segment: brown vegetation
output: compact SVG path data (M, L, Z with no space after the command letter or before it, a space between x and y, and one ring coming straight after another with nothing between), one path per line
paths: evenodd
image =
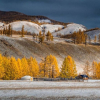
M61 22L50 19L48 17L42 16L32 16L26 15L22 13L12 11L6 12L8 11L0 11L0 21L3 22L7 23L19 20L23 21L27 20L25 21L30 21L34 22L38 24L41 24L37 21L41 19L46 19L50 20L52 24L56 24L67 25L68 23Z

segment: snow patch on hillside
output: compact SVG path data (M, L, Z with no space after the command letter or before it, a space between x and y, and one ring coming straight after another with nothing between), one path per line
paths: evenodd
M1 22L0 23L0 30L2 30L5 24Z
M9 24L11 25L13 30L20 31L21 31L23 25L24 25L24 29L25 31L38 34L39 32L40 30L41 32L41 27L38 25L34 23L26 21L16 21L18 22L13 22Z
M4 23L0 22L0 27L4 25Z
M86 29L83 25L79 24L71 23L73 24L68 24L66 28L64 30L64 26L62 25L57 25L49 24L45 24L39 25L31 22L25 21L15 21L17 22L13 22L8 24L3 24L5 23L0 22L0 29L3 29L9 26L9 24L12 26L12 29L17 31L21 31L23 24L24 26L24 30L31 33L35 33L38 34L40 30L41 31L47 33L49 30L53 35L54 36L55 36L60 33L63 35L70 34L72 34L75 30L76 32L80 30L78 29L81 29L81 31L85 31ZM41 22L40 23L44 22L51 23L51 21L47 19L42 19L37 21Z
M45 29L45 33L47 33L49 30L51 33L54 32L60 28L63 28L65 26L61 25L56 25L48 24L45 24L41 25L42 29Z
M91 39L94 39L96 35L98 39L99 35L100 35L100 29L96 30L94 30L86 32L87 35L90 36Z
M51 23L51 21L47 19L41 19L37 21L40 23Z
M5 23L0 22L0 29L3 29L9 26L9 25L10 24L12 28L13 30L17 31L21 31L22 29L23 24L24 25L24 29L25 31L38 34L40 30L41 32L42 28L37 24L31 22L25 21L15 21L17 22L13 22L8 24L3 24Z
M77 33L79 30L84 31L86 30L85 26L84 26L80 24L72 23L73 24L68 24L66 28L61 30L57 32L55 32L54 31L53 36L56 36L58 34L64 35L71 34L76 31Z

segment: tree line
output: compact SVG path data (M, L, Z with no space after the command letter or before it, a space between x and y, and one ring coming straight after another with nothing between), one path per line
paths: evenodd
M25 34L30 35L31 35L31 33L24 30L24 24L22 27L21 31L16 31L12 29L11 25L8 25L7 27L2 30L0 30L0 34L3 35L7 36L12 37L12 35L16 34L17 35L21 35L21 37L24 37Z
M85 33L85 31L78 30L80 31L76 32L71 33L73 34L63 35L59 34L61 33L57 34L58 37L71 39L74 44L86 44L84 45L89 44L93 43L92 42L92 38ZM96 43L100 43L100 33L98 36L98 39L96 35L94 37L93 42Z
M5 28L2 30L0 30L0 34L2 35L11 36L11 38L13 34L21 35L21 37L24 37L24 35L32 35L33 36L33 40L37 42L42 44L45 40L48 41L53 41L53 36L51 32L49 31L45 34L46 33L42 33L40 30L39 34L34 34L36 33L31 34L30 32L25 31L24 26L23 24L21 31L16 31L12 30L12 28L10 24L9 26Z
M49 55L42 59L40 63L38 63L36 59L32 57L28 58L25 58L25 57L21 59L20 58L16 59L13 57L8 57L2 56L0 53L0 79L7 80L14 80L19 79L24 76L27 75L29 75L33 77L42 78L44 77L49 78L55 78L59 77L66 78L75 77L77 76L77 72L75 63L71 56L68 56L64 59L61 69L59 69L56 57L52 55Z
M94 79L100 79L100 62L98 63L94 61L93 61L91 66L90 63L87 61L84 68L84 73L89 76L93 78Z
M33 37L34 41L41 43L41 44L45 41L53 41L53 36L51 32L49 31L45 34L44 32L43 34L40 30L39 34L35 34L34 32Z
M69 56L65 57L62 63L62 64L61 68L59 68L57 60L55 56L51 55L51 54L47 56L44 58L42 58L40 63L38 63L36 59L32 57L28 58L24 58L26 57L19 59L21 58L15 59L14 57L10 57L2 56L0 53L0 79L7 80L14 80L19 79L24 76L27 75L29 75L33 77L40 78L74 78L78 75L77 72L75 61L73 60L71 56ZM98 63L94 61L93 62L91 66L88 61L85 64L84 71L83 73L94 79L100 79L100 62Z

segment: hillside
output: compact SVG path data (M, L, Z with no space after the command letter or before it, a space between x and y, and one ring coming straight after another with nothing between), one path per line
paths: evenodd
M67 23L56 21L44 16L35 16L26 15L22 13L13 11L0 11L0 21L2 22L9 23L17 20L26 21L24 20L29 21L29 20L32 21L37 22L38 20L41 24L42 22L46 22L49 23L47 22L51 23L56 24L60 24L64 25L62 24L66 25L69 23ZM32 14L34 15L34 13Z
M65 26L57 24L55 25L49 24L45 24L39 25L35 23L27 21L14 21L16 22L12 22L8 24L7 24L0 22L0 28L2 31L5 27L5 30L10 24L12 28L12 29L16 31L21 31L22 29L23 24L24 26L24 30L31 33L31 34L35 33L38 34L39 32L44 30L45 28L45 33L49 32L47 31L53 32L59 29L60 27L61 29Z
M63 25L59 25L55 24L57 25L48 24L44 24L40 26L42 27L40 28L45 29L45 33L47 33L49 31L52 33L56 31L58 31L58 29L63 29L65 27Z
M54 35L52 36L56 36L60 33L62 35L71 34L75 31L80 31L78 30L85 31L86 30L85 26L78 24L72 23L74 24L69 24L65 27L64 25L54 24L47 23L45 24L39 25L35 23L28 21L14 21L16 22L12 22L7 24L0 22L0 30L3 30L5 28L6 29L10 24L12 28L12 29L16 31L21 31L23 24L24 26L25 31L32 33L30 34L36 33L37 35L40 31L45 32L45 34L49 31Z
M64 35L68 34L72 34L75 30L76 32L80 30L83 31L91 37L91 39L94 39L95 35L99 36L100 29L93 29L87 30L86 27L80 24L72 23L64 23L50 19L44 16L31 16L23 14L18 12L10 11L11 12L0 11L0 30L2 30L10 25L11 25L12 29L16 31L21 31L23 24L24 26L24 30L31 33L31 34L35 33L37 34L41 31L46 33L49 31L53 34L54 38L54 40L53 42L49 42L45 41L42 45L38 43L33 41L33 37L30 35L31 36L26 36L23 38L17 35L13 35L13 37L0 36L0 52L5 56L13 56L17 58L21 58L25 57L29 58L31 56L36 58L38 62L40 62L42 58L43 58L50 54L54 55L57 58L58 62L60 68L62 64L62 62L66 56L70 55L75 60L78 72L78 73L82 73L83 69L85 65L86 61L88 61L91 63L94 61L100 62L100 47L95 45L87 45L86 47L83 45L78 45L70 43L65 42L65 40L61 38L59 38L55 37L59 34ZM66 41L71 41L69 40L68 40Z
M79 74L80 73L81 73L83 69L85 62L88 61L91 63L91 62L95 61L99 62L100 60L100 46L96 46L88 45L86 47L83 45L76 45L69 43L67 43L63 41L57 40L59 41L55 40L53 41L55 42L44 42L42 45L35 42L33 40L31 36L26 37L22 38L15 36L14 35L12 39L11 37L0 36L0 52L5 56L13 56L17 58L21 58L25 56L25 57L29 58L31 56L36 58L39 63L41 60L41 58L45 57L50 54L55 55L53 56L57 56L56 57L60 68L62 63L62 62L65 57L69 55L72 56L76 63L77 69Z
M31 22L25 21L15 21L17 22L13 22L9 24L11 25L13 30L20 31L22 30L22 26L24 25L24 30L33 34L34 33L38 34L40 30L41 32L42 28L37 24ZM9 25L8 23L6 26L5 24L5 28Z
M25 28L25 31L32 33L30 34L36 33L37 35L40 31L44 32L44 29L46 34L49 30L53 35L54 36L58 36L56 35L60 33L62 35L70 34L74 32L75 31L79 31L80 28L82 32L83 31L86 31L86 27L80 24L72 23L67 23L56 21L44 16L34 16L26 15L22 13L11 11L0 11L0 30L2 30L8 26L10 24L13 30L17 31L21 31L23 24Z
M58 34L65 35L72 34L74 32L78 32L79 30L84 31L86 31L86 27L80 24L72 23L70 24L69 24L66 26L67 27L59 31L55 32L53 32L53 36L56 36Z
M96 35L98 39L99 35L100 35L100 29L98 28L96 28L94 29L88 31L88 29L85 33L89 36L90 36L91 39L94 39Z

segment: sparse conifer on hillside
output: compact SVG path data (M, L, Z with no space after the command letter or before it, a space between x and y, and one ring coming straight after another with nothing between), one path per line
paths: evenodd
M24 29L24 24L22 27L21 33L21 37L24 37L25 32Z
M97 41L97 36L95 36L94 39L94 43L98 42Z

